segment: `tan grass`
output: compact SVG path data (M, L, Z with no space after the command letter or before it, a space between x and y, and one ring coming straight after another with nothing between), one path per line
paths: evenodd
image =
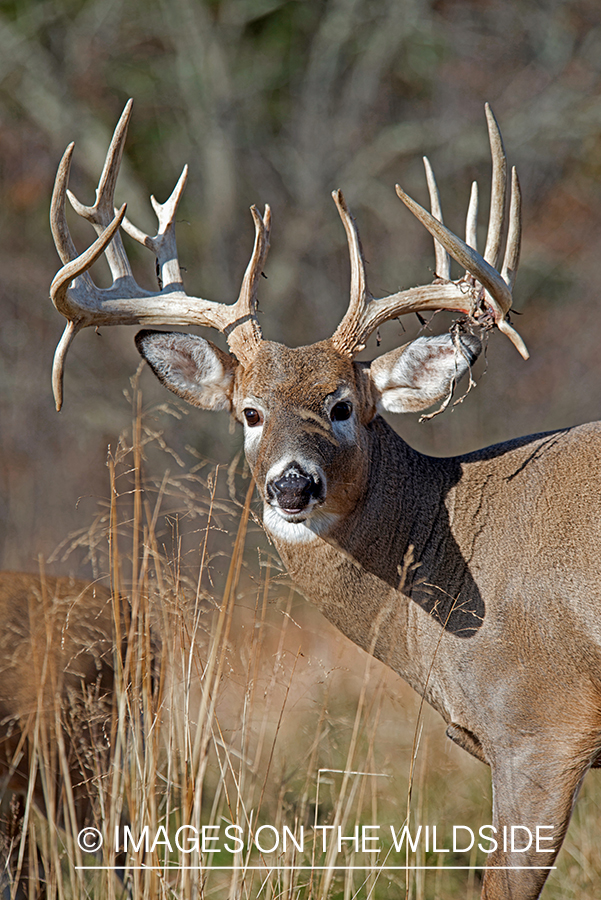
M143 413L140 395L134 390L132 436L122 439L108 461L110 500L84 537L78 534L62 548L81 552L109 574L114 610L114 684L110 715L99 725L93 697L85 697L80 708L97 740L82 748L90 772L87 805L79 803L80 785L73 784L72 745L79 742L59 701L52 716L35 716L27 733L31 749L29 791L20 809L6 812L3 828L6 895L59 898L350 898L476 898L479 893L479 870L452 871L446 865L481 865L481 855L425 852L423 846L406 861L433 869L394 870L388 867L406 862L390 851L390 839L379 856L367 853L345 840L340 854L331 842L324 854L311 826L340 826L347 837L360 825L465 825L477 828L491 820L488 770L445 740L441 721L388 669L341 637L292 591L254 520L252 483L238 472L207 472L197 461L155 482L145 471L158 431ZM593 827L601 800L592 776L578 806L558 870L552 877L544 896L593 898L601 874ZM225 828L229 824L241 825L246 840L241 854L226 853L223 840L187 854L165 849L181 826ZM302 824L306 835L303 852L289 840L286 851L261 852L248 841L264 825L298 834ZM134 836L162 833L163 843L115 856L113 835L127 824ZM86 855L77 844L78 831L89 824L101 830L105 843L101 852ZM33 793L40 784L42 801Z

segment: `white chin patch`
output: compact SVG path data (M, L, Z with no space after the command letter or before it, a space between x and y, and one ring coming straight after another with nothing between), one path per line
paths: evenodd
M291 522L284 518L278 511L268 504L264 504L263 520L267 529L274 538L290 543L307 543L327 534L334 526L339 518L336 514L328 513L315 509L311 511L303 522Z

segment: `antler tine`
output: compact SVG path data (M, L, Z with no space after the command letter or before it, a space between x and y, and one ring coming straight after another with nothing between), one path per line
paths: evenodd
M432 215L442 223L443 221L439 190L432 167L428 158L424 155L423 159L430 200L430 206ZM449 255L443 246L434 238L435 262L435 272L438 277L445 280L449 280L451 276L451 264Z
M515 166L512 170L512 175L509 222L507 240L502 271L502 275L507 284L512 288L515 282L520 255L521 245L521 190ZM516 347L524 358L528 358L528 351L522 339L505 317L501 322L497 323L499 330L506 334Z
M115 128L105 159L103 168L96 191L96 199L94 204L90 206L83 205L71 192L67 191L72 206L76 213L92 223L98 234L106 227L113 218L114 200L114 194L133 105L133 100L129 99Z
M507 163L501 135L498 124L490 106L487 102L485 106L492 162L491 194L487 240L483 258L495 268L498 266L499 259L503 225L505 217L505 209L507 174Z
M230 347L239 359L250 362L263 338L256 313L258 285L268 253L270 243L271 215L270 207L266 203L263 217L254 205L250 207L255 227L255 240L252 254L243 279L238 299L232 308L234 317L224 330Z
M179 179L168 200L162 204L158 203L152 194L150 200L158 221L158 227L156 236L152 237L143 232L126 217L123 221L123 228L129 236L152 251L156 258L162 286L175 284L181 285L182 281L178 258L175 234L175 216L177 208L187 181L188 171L189 166L185 165Z
M56 249L63 264L68 263L77 256L77 251L71 237L66 218L65 205L67 186L74 147L73 141L67 147L62 157L58 168L52 195L50 211L50 225Z
M509 221L507 239L502 272L503 278L512 289L515 282L520 257L522 224L521 215L521 189L515 166L512 171Z
M109 147L96 192L96 202L90 206L84 205L67 189L67 195L74 210L77 214L91 223L99 235L112 221L114 214L114 195L134 100L129 99L115 129ZM132 272L119 233L106 250L106 257L113 279L123 278L127 279L132 278Z
M335 344L341 351L352 354L363 348L363 341L359 337L357 345L355 338L356 333L361 330L361 324L369 308L371 297L367 285L365 261L356 223L348 208L341 189L331 192L346 232L349 252L351 270L350 299L347 311L332 338Z
M471 188L470 199L466 219L466 236L465 241L468 246L477 251L477 224L479 199L477 182L473 181Z
M63 404L63 388L65 363L68 350L75 336L82 326L78 323L74 321L68 321L61 338L56 348L53 360L52 375L52 389L56 410L60 412Z

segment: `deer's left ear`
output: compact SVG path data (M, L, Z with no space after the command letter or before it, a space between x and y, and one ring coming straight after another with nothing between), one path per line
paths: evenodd
M478 356L482 348L480 340L472 334L464 334L454 339L450 334L431 337L420 337L410 343L383 355L372 362L369 370L372 383L375 390L378 409L397 413L420 412L446 397L456 382L465 375Z

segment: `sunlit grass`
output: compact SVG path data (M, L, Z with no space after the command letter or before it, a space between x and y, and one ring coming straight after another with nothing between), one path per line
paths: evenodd
M489 770L446 740L440 719L389 670L341 636L291 589L254 518L252 483L234 471L213 472L196 459L152 483L143 460L161 440L142 414L141 398L134 394L132 437L122 439L108 461L110 499L85 535L73 536L62 549L86 554L110 583L113 613L114 677L109 713L100 722L97 698L88 695L78 710L93 723L94 742L84 747L68 724L63 697L29 723L30 793L3 808L4 888L6 896L74 898L370 898L405 897L421 900L479 897L483 853L452 851L453 825L477 829L491 821ZM594 773L588 777L558 866L543 896L593 898L600 874L595 835L601 793ZM390 828L398 834L407 822L412 833L429 827L429 847L422 838L414 852L395 852ZM87 854L77 844L78 831L91 825L103 835L103 850ZM74 782L73 752L85 753L86 786ZM204 830L205 844L188 840ZM127 827L130 845L122 852Z

